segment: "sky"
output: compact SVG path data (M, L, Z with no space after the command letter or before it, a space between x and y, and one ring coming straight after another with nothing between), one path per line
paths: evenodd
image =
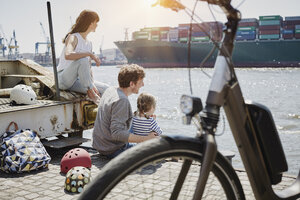
M166 26L175 27L179 24L184 23L190 23L190 17L183 11L175 12L169 9L158 7L150 7L155 0L49 0L51 5L56 55L60 55L63 47L62 40L69 31L72 25L82 10L87 9L95 11L99 14L100 18L96 32L90 33L88 38L93 44L93 49L94 53L99 54L100 48L104 49L115 48L114 41L120 41L125 39L125 29L128 29L128 35L130 40L132 32L136 31L144 27L149 27ZM46 0L0 0L0 32L4 32L6 39L10 40L14 29L15 31L20 53L35 53L35 42L46 42L40 23L42 23L46 36L49 36L49 30ZM232 0L232 4L239 7L243 18L257 18L263 15L300 16L300 0ZM206 21L210 21L214 20L206 3L201 1L197 3L196 14L202 19ZM225 18L221 10L217 7L213 6L211 9L218 20L224 22ZM196 0L180 0L186 7L192 10ZM41 45L38 52L46 52L45 45Z

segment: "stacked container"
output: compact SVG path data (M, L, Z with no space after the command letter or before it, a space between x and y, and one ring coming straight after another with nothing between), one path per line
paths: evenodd
M160 39L160 29L157 27L153 27L151 28L151 32L150 36L151 40L155 41L159 41Z
M255 40L256 38L256 31L258 27L258 20L255 18L243 18L245 19L241 19L241 22L240 20L238 28L237 32L236 37L235 39L238 41L245 40Z
M295 25L295 37L296 39L300 39L300 25Z
M178 42L179 38L179 31L177 27L175 28L170 28L168 33L168 37L170 42Z
M132 39L135 40L147 40L149 39L150 31L145 31L147 30L142 31L142 30L140 31L136 31L132 33Z
M300 16L294 16L290 17L285 17L285 21L283 23L282 35L283 39L293 39L295 36L295 26L299 24L300 24Z
M208 23L202 23L200 24L192 24L192 28L191 39L192 42L206 42L210 40L209 36L210 34L210 27Z
M282 22L282 17L279 15L273 15L269 16L260 16L259 19L259 39L264 40L277 39L277 41L280 37L280 33Z
M170 28L171 27L161 27L159 28L160 32L160 41L169 41L169 33L168 35Z
M181 43L186 43L188 42L189 32L189 24L179 24L178 29L178 41Z

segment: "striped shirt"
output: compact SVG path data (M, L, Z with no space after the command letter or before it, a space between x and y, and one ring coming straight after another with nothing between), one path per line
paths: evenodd
M163 134L161 129L158 125L155 119L151 117L148 119L144 117L142 117L134 116L132 122L132 130L133 134L144 136L145 136L149 135L150 132L155 132L159 135Z

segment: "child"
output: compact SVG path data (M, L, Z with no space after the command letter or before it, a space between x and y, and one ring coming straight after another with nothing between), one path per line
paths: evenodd
M162 131L155 120L156 116L154 115L153 114L155 110L156 105L156 101L154 96L150 94L146 93L141 93L143 94L140 94L137 100L137 106L138 110L134 113L134 115L132 123L132 130L133 134L144 136L147 136L150 132L154 132L158 135L162 134Z

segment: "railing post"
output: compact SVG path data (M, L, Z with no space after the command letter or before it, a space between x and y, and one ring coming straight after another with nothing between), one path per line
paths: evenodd
M47 1L47 5L48 17L49 27L50 35L51 45L52 59L54 75L56 90L56 100L60 100L60 92L58 82L58 78L56 64L55 46L53 32L52 19L51 12L51 8L50 3L51 2Z

